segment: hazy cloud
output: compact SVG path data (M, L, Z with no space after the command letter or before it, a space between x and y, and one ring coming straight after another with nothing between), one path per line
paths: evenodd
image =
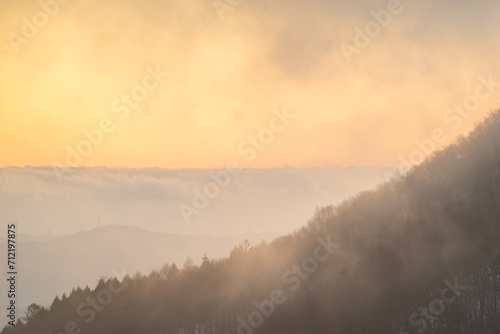
M213 181L210 175L211 170L122 169L98 168L77 168L64 175L63 182L59 182L52 168L46 167L0 168L0 207L4 222L17 221L22 233L41 234L49 233L60 235L100 226L117 224L140 227L154 231L185 234L200 234L205 233L218 236L230 235L251 230L259 232L270 231L283 234L301 226L310 218L317 206L336 203L361 190L372 187L383 181L389 168L356 167L344 168L339 167L299 169L291 168L243 170L200 214L192 217L192 224L187 225L178 209L180 204L192 205L195 189L202 191L206 184Z
M497 22L500 17L500 5L495 1L401 1L404 9L349 65L340 50L340 43L353 43L356 27L362 28L373 18L370 13L388 8L387 1L243 1L221 21L210 1L175 2L166 0L143 2L129 0L122 2L70 1L16 56L7 38L3 46L0 68L3 74L0 85L5 94L0 103L0 153L4 157L1 165L49 165L55 160L64 162L66 145L75 145L81 138L81 130L92 128L102 117L115 116L110 110L111 102L141 81L145 67L159 64L172 75L127 121L117 124L117 130L81 165L135 167L158 166L172 168L197 167L221 167L234 156L237 144L264 125L274 107L286 106L301 118L250 167L337 165L396 165L398 154L412 152L415 139L426 138L433 127L445 127L442 114L474 90L478 75L500 77L498 70ZM2 4L0 27L4 33L20 32L23 16L29 17L40 9L37 3L24 0L13 4ZM488 100L456 131L449 131L450 138L470 130L473 124L498 104L497 94ZM370 129L371 141L355 129Z

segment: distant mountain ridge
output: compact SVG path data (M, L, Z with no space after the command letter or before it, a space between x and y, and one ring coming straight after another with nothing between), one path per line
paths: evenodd
M232 249L239 243L247 239L255 245L264 240L270 241L279 235L270 232L262 233L248 232L234 236L216 237L208 235L180 235L147 231L141 228L116 225L109 225L64 236L43 236L35 237L23 234L19 236L18 241L20 274L19 279L20 292L19 303L22 308L33 302L48 306L55 296L70 292L73 287L88 285L93 288L100 276L111 277L114 272L132 275L137 271L146 274L166 263L176 263L177 266L182 267L187 257L191 257L194 263L199 264L204 254L211 258L227 257Z

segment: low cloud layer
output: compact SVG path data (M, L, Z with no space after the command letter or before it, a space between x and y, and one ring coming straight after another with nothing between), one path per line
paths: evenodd
M119 224L139 227L152 231L185 234L210 234L216 236L232 235L250 230L258 232L268 231L285 234L304 225L312 215L316 207L336 203L364 189L370 188L383 181L392 169L388 168L357 167L343 168L338 167L297 169L293 168L242 170L240 175L233 177L227 187L220 189L220 193L203 209L190 216L189 225L181 214L180 205L193 207L196 191L203 192L207 184L214 183L210 173L221 171L200 170L128 169L88 168L74 169L64 175L61 183L51 167L11 167L0 169L0 207L3 222L17 222L22 233L37 235L48 234L63 235L100 226Z

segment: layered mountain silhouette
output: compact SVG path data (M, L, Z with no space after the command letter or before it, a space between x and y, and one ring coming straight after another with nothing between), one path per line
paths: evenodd
M131 333L416 333L497 333L500 323L500 110L489 115L467 138L461 138L445 149L435 153L420 165L373 190L364 192L337 205L320 208L305 226L294 233L257 246L247 242L237 244L227 258L216 261L204 256L201 266L188 262L181 268L174 265L164 267L154 272L116 278L101 279L95 289L77 288L67 296L55 299L49 308L32 306L26 319L17 326L4 329L3 333ZM150 257L155 249L137 249L138 257ZM120 257L119 253L110 247L105 256ZM86 258L85 250L92 245L84 245L80 259Z
M205 235L178 235L165 233L151 232L135 227L112 225L60 237L50 236L33 237L28 235L19 235L19 255L18 260L20 268L19 284L21 293L18 298L19 306L24 307L32 303L50 305L55 296L70 292L76 286L87 286L94 287L100 277L122 277L127 274L132 275L138 272L147 273L168 263L175 263L182 267L187 257L191 257L194 263L200 264L203 255L219 258L227 256L234 245L247 239L256 244L264 240L271 240L278 236L273 233L260 233L248 232L234 236L216 237Z

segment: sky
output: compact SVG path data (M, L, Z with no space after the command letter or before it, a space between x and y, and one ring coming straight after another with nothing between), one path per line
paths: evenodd
M99 166L129 168L157 167L174 169L187 168L222 168L232 161L249 168L332 166L398 166L403 159L418 162L421 155L415 149L427 153L470 131L474 124L499 105L499 48L498 41L500 4L497 0L469 1L384 1L310 0L172 1L168 0L136 1L20 0L0 3L0 166ZM466 112L454 108L469 102Z

